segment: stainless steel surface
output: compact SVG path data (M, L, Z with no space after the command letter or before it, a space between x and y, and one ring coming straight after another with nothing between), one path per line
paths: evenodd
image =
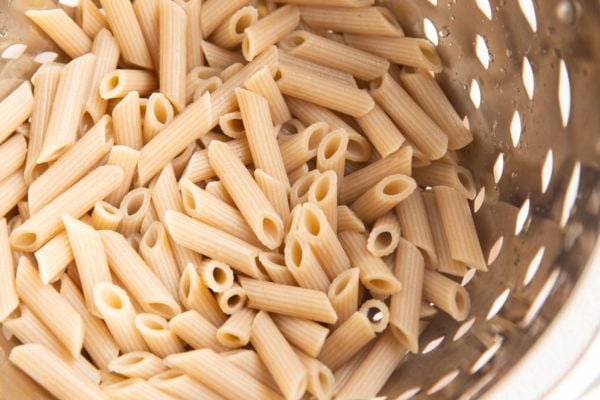
M460 154L462 163L473 171L479 194L473 204L484 251L490 262L489 273L477 273L467 285L473 301L472 316L462 325L441 314L435 316L419 342L427 353L407 357L383 390L391 398L399 398L443 399L488 397L494 399L515 398L515 385L525 386L518 398L535 399L559 390L560 382L576 379L566 373L585 358L586 351L600 328L600 301L590 301L598 291L598 263L591 258L600 230L600 5L597 0L491 0L394 0L381 2L398 13L407 34L425 37L438 42L438 51L446 66L438 79L460 114L466 116L476 140ZM22 15L22 9L47 5L51 0L0 0L0 56L10 44L26 43L26 54L35 57L40 51L54 48L38 31L30 27ZM0 354L0 399L33 383L6 363L6 354ZM26 77L37 66L29 56L14 61L0 59L0 98L9 79ZM33 388L34 398L45 398L42 391ZM547 358L548 351L560 355L558 359ZM547 375L540 375L544 365L551 370ZM523 379L526 373L538 378ZM2 350L8 349L2 339Z

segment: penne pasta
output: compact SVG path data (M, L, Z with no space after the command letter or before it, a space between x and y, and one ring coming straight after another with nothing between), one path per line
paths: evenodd
M211 42L221 47L231 49L241 44L244 36L244 30L257 22L258 18L258 10L250 5L237 10L215 29L209 38Z
M358 303L360 292L360 284L359 280L360 270L357 268L352 268L338 275L331 284L328 290L328 297L338 317L337 321L333 326L335 327L340 325L348 319L354 312L358 310Z
M109 398L100 388L79 376L65 360L64 358L57 355L42 345L38 344L25 344L13 348L10 353L8 359L51 393L60 399L81 398L93 400L108 400Z
M267 100L273 124L277 125L282 124L290 120L292 116L288 107L277 85L270 72L267 68L262 68L243 83L245 88L263 97Z
M222 312L228 315L231 315L237 312L243 308L246 302L247 298L245 291L236 282L232 287L221 293L217 293L216 297L217 297L218 304Z
M307 355L298 349L294 349L299 358L306 368L307 370L307 391L313 395L316 399L321 400L333 398L334 384L334 375L328 367L316 359Z
M223 83L231 78L244 67L244 64L240 62L235 62L237 63L232 64L225 68L223 68L218 77L220 78Z
M16 289L20 299L52 332L65 347L68 351L70 355L75 356L80 353L82 347L84 334L84 328L82 319L76 311L52 286L43 284L36 269L26 257L21 257L18 264L16 274Z
M171 354L178 353L184 351L184 346L171 329L166 319L157 315L153 314L140 313L135 316L135 324L136 328L140 333L149 348L151 352L163 358ZM156 371L144 378L146 379L161 371Z
M45 206L89 172L108 152L112 143L110 128L110 117L106 116L101 119L42 174L36 180L32 182L28 189L28 203L31 214L35 215Z
M328 125L321 122L310 125L300 133L294 135L294 137L280 144L280 151L286 167L286 171L290 173L312 159L317 155L318 146L322 140L329 131Z
M231 138L237 139L246 138L246 133L245 128L240 112L236 111L237 112L228 113L224 115L219 118L219 126L225 135Z
M261 169L257 168L254 171L254 178L257 184L267 199L274 208L282 220L285 221L290 213L289 202L289 181L285 174L286 179L285 183L268 174Z
M271 281L285 285L296 285L296 282L293 276L285 264L285 260L283 254L272 252L263 252L259 254L258 261L267 274Z
M85 333L83 341L83 346L85 350L90 356L94 363L102 370L107 370L109 362L117 358L119 353L119 349L110 334L107 328L101 320L90 313L84 302L84 297L75 284L68 276L63 275L61 279L60 288L60 295L66 299L81 317L84 325Z
M469 170L461 166L438 162L434 162L429 165L421 168L415 168L413 171L413 178L422 186L445 186L450 187L456 190L469 200L473 200L476 195L476 189L474 180Z
M136 151L141 149L143 145L143 139L141 117L139 110L140 99L137 91L131 91L117 104L112 113L115 139L115 144L122 146L126 146Z
M4 321L19 305L19 299L16 288L15 279L15 268L11 252L9 241L9 233L6 219L1 217L0 222L0 321Z
M355 119L381 157L384 158L397 151L404 143L405 139L402 133L377 103L370 112L363 116Z
M288 173L288 178L292 187L302 176L306 175L309 171L309 169L308 164L304 163L299 167L293 170Z
M280 331L288 342L302 351L312 357L317 357L321 351L330 330L315 322L303 319L277 314L273 314L271 317Z
M337 231L342 232L348 230L357 232L362 233L366 230L364 223L358 217L348 206L344 205L337 205L337 220L338 224Z
M399 222L395 214L391 212L388 212L376 220L368 236L367 247L370 253L377 257L383 257L391 254L397 249L401 231Z
M202 22L201 18L203 5L201 0L193 0L189 1L184 1L181 5L184 9L186 16L186 24L187 28L185 40L186 44L187 71L189 71L204 64L204 57L200 43L203 37L202 26Z
M108 30L102 29L95 37L92 45L91 52L96 56L96 61L91 82L91 86L84 108L85 112L83 117L88 116L96 122L103 116L106 111L108 103L106 99L102 98L99 91L102 78L109 73L117 68L120 53L118 45L116 40ZM91 0L86 0L85 4L92 3ZM93 4L91 6L96 7Z
M144 351L136 351L126 353L113 360L109 364L109 369L111 372L119 374L128 378L135 378L148 379L153 376L166 370L168 368L162 364L162 360L154 354Z
M212 142L209 147L209 161L212 168L217 174L259 240L267 247L272 249L280 245L283 238L283 225L282 220L268 201L240 160L235 155L228 145L221 142Z
M468 316L470 311L471 303L469 294L465 288L459 284L439 273L433 271L425 270L423 280L423 298L448 314L457 321L464 321Z
M60 8L51 9L28 10L24 13L30 19L42 30L71 58L75 58L81 56L90 51L92 44L90 38L64 10Z
M25 162L27 150L27 142L22 134L15 134L3 143L0 146L0 181L1 181L21 167Z
M75 141L77 137L77 130L90 89L90 80L94 71L95 59L94 54L86 54L72 60L63 69L57 89L45 134L43 144L36 163L53 161L66 151Z
M222 326L217 330L216 337L220 344L228 348L239 348L245 346L249 343L253 321L257 311L247 308L241 308L241 309L232 314Z
M258 381L264 384L278 393L281 392L269 371L257 353L253 350L234 350L223 354L223 357L229 362Z
M149 189L143 187L134 189L128 193L122 200L119 208L123 218L119 227L119 232L125 236L127 236L139 232L143 218L147 211L150 205L150 196Z
M169 321L169 328L183 341L195 349L208 348L218 352L227 350L217 341L217 328L211 322L206 319L195 310L188 310L176 316Z
M101 0L100 3L106 15L107 22L119 45L124 63L151 70L154 65L143 34L132 5L128 0Z
M219 326L227 319L221 310L215 298L197 273L195 265L190 263L183 271L179 284L179 298L186 309L195 310L201 314L205 318L209 320L212 325Z
M174 298L169 292L164 285L135 251L123 236L113 231L102 231L100 232L104 245L108 261L112 271L119 279L129 291L134 299L139 303L144 311L157 314L168 318L172 317L180 312L180 307Z
M286 264L299 286L311 289L319 290L325 292L328 288L330 284L329 279L310 248L309 244L301 238L296 236L287 236L284 252Z
M315 0L277 0L278 3L289 3L301 5L310 5L318 7L330 6L331 7L363 7L370 6L374 4L374 0L327 0L325 4L323 1Z
M242 63L244 60L241 54L222 48L202 39L201 43L201 47L207 63L211 67L216 68L223 69L227 68L230 64Z
M393 275L381 258L377 258L370 253L367 248L367 239L360 233L350 231L346 231L339 234L340 241L354 266L360 268L360 280L363 285L376 295L385 296L393 294L397 292L401 289L401 284Z
M308 190L308 195L307 200L312 203L317 205L325 214L329 223L334 231L337 232L337 203L338 193L336 181L338 179L334 171L325 171L324 173L317 177Z
M172 106L164 94L160 93L154 93L150 95L147 103L143 121L143 137L144 143L148 143L153 138L168 124L174 119L174 111Z
M395 208L396 215L400 224L403 237L419 248L425 257L426 267L431 268L437 265L438 259L435 246L429 224L428 217L423 200L423 193L421 189L417 188L413 193Z
M244 30L244 37L242 41L242 52L246 60L251 61L259 54L283 38L287 34L295 29L300 20L299 9L295 6L286 5L272 12Z
M234 282L234 275L230 266L222 262L215 260L205 260L199 265L198 270L200 277L209 289L215 293L219 293L231 288Z
M167 235L166 231L161 222L155 220L141 238L139 249L142 256L146 262L165 286L174 299L178 300L178 288L180 277L180 272Z
M106 74L99 82L99 90L100 96L104 99L113 99L126 97L132 90L142 96L148 95L158 88L158 82L154 73L142 70L128 69L116 69Z
M139 26L148 49L149 55L155 68L160 68L159 53L159 32L160 28L159 23L159 0L137 0L133 2L133 7Z
M389 323L390 317L390 313L388 307L385 302L377 299L371 299L364 302L359 309L359 312L366 316L370 323L372 328L375 333L380 333L384 331L387 327Z
M300 58L291 55L283 50L278 50L278 56L279 64L290 65L330 80L342 85L348 86L354 88L358 87L355 80L351 74L341 71Z
M104 392L109 395L111 399L118 400L172 400L172 397L167 395L154 387L144 380L139 378L130 378L103 387Z
M27 195L27 186L24 180L22 170L17 170L0 182L0 193L2 193L2 197L0 200L0 218L5 216Z
M361 80L369 81L382 76L386 73L391 64L384 58L373 55L366 52L306 31L297 30L291 33L281 40L279 46L291 55L344 72L348 73Z
M325 136L320 143L317 152L317 168L324 173L328 170L335 172L337 182L336 187L337 191L341 190L344 173L346 156L349 143L348 134L342 129L336 129ZM336 226L332 224L335 231Z
M300 8L301 17L312 29L329 30L337 32L368 36L384 36L399 37L404 36L403 31L396 18L389 10L383 7L351 7L342 8L342 6L334 7L320 7L316 3L314 7L309 6Z
M92 214L90 222L93 227L98 230L116 230L118 227L123 217L119 209L104 201L98 201L95 205Z
M482 253L481 246L475 228L472 214L466 198L456 190L449 187L441 186L434 186L433 191L440 213L442 224L448 241L448 245L452 259L479 270L487 271L486 263Z
M185 97L185 80L187 67L186 26L186 14L183 8L176 3L169 0L161 0L159 6L159 24L160 28L159 41L159 55L160 63L159 72L160 92L166 96L178 112L182 111L186 104Z
M382 179L353 202L350 207L363 222L370 224L409 197L416 187L415 181L409 176L398 174L394 174Z
M125 195L129 192L139 157L139 151L125 145L116 145L111 148L107 162L107 165L114 165L120 167L123 172L123 180L119 187L106 197L106 203L107 203L113 206L119 206ZM123 215L119 212L122 219ZM105 228L96 228L100 230Z
M224 21L242 7L249 3L249 0L236 0L224 2L217 0L207 0L202 7L200 19L203 37L209 37L218 27L222 25Z
M104 15L97 7L92 0L82 0L76 10L75 20L88 37L93 38L103 29L108 28L108 24Z
M239 280L248 297L248 307L261 310L314 321L329 323L334 323L337 319L335 312L325 294L319 291L315 290L278 284L269 282L240 277Z
M217 400L222 400L223 398L219 395L181 371L174 369L169 369L154 376L147 381L156 388L169 395L179 399L194 399Z

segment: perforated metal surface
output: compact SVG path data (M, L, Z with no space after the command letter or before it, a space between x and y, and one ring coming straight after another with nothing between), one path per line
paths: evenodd
M461 324L440 313L434 317L421 339L422 355L409 355L382 391L391 398L463 399L477 397L505 375L543 333L568 297L586 265L599 234L600 188L600 1L548 0L534 2L530 0L392 0L381 2L398 14L407 34L426 37L437 44L446 69L437 78L461 115L466 116L475 136L474 143L460 153L461 163L471 169L478 185L478 195L473 203L478 231L491 271L466 277L464 281L472 297L472 316ZM29 56L7 61L6 56L16 57L21 49L14 44L26 44L25 54L42 60L51 58L51 54L41 52L55 48L21 16L24 9L52 4L51 0L0 0L0 81L0 98L4 97L14 78L27 77L38 65ZM8 393L14 394L32 382L7 364L5 355L0 354L0 399ZM42 390L32 389L37 398L43 398Z

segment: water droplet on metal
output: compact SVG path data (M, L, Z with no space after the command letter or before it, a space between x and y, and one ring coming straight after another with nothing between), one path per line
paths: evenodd
M507 49L506 51L506 55L508 58L512 57L513 52L512 51L511 49Z
M449 36L451 33L450 29L446 26L445 26L441 28L438 33L441 38L445 38Z
M455 20L455 16L453 14L450 18L451 21L454 21Z
M570 25L574 23L577 15L577 11L575 5L569 0L564 0L557 4L556 9L556 15L557 19L563 23Z

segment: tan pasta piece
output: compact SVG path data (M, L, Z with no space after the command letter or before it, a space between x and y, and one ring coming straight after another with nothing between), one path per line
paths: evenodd
M323 173L329 170L335 171L337 185L336 186L338 192L341 188L343 183L346 156L349 143L349 138L347 133L342 129L336 129L325 136L320 143L317 152L317 168ZM332 224L333 229L337 229L335 225Z
M427 213L423 200L423 191L418 187L413 193L395 208L396 215L401 227L403 237L419 248L424 255L427 268L434 268L438 261L436 250L428 220Z
M395 251L400 239L400 225L396 216L393 212L388 212L376 220L369 234L367 242L367 248L375 257L383 257L389 255Z
M223 400L221 396L181 371L174 369L169 369L152 377L147 381L154 387L171 396L190 399Z
M291 185L294 185L301 177L305 175L309 172L309 168L308 164L304 163L299 167L293 170L288 173L288 178L290 182Z
M280 143L280 151L285 164L286 170L289 173L298 168L316 156L319 144L329 131L328 125L322 122L318 122L309 126L302 131L296 134L290 139Z
M137 0L133 2L133 7L139 26L148 49L149 55L155 68L160 68L159 53L159 29L159 0Z
M107 203L113 206L119 206L122 200L129 191L132 182L139 157L139 151L127 146L116 145L111 148L107 162L107 165L112 165L119 166L123 172L123 181L119 187L109 195L105 199ZM109 228L97 228L98 229L111 229Z
M306 390L307 386L307 370L293 349L284 337L266 311L260 311L256 316L252 324L252 329L251 342L256 351L263 361L284 395L288 399L300 399Z
M172 400L172 398L149 384L147 381L140 378L130 378L119 382L104 386L103 389L105 393L109 395L111 399L118 400L136 400L141 398L157 400Z
M139 109L141 104L138 91L130 91L114 108L112 113L114 130L115 144L129 147L135 150L140 150L143 145L142 120Z
M311 289L319 290L326 292L330 284L329 279L313 253L307 241L298 236L288 235L286 242L284 251L286 264L299 286Z
M429 165L421 168L415 168L413 171L413 178L422 186L445 186L450 187L456 190L469 200L473 200L476 195L476 186L471 172L462 166L439 162L434 162Z
M240 283L244 289L248 297L248 307L290 316L300 318L321 322L332 323L336 322L337 318L336 314L327 297L323 292L304 288L285 285L239 277Z
M88 95L96 57L92 54L85 54L69 62L64 68L57 89L44 138L43 144L38 157L37 163L53 161L66 151L75 141L77 137L77 130Z
M352 268L338 275L331 284L328 291L328 297L338 317L338 320L334 326L338 326L347 320L354 312L358 310L358 304L360 292L360 283L359 279L360 273L360 268Z
M401 284L393 275L381 258L377 258L370 253L367 248L367 238L359 233L350 231L340 232L339 237L344 249L352 262L352 264L360 269L360 280L370 291L378 295L386 296L398 292L401 288Z
M82 0L79 5L76 11L75 20L84 32L90 37L94 37L103 29L108 28L108 24L104 15L97 7L92 0Z
M305 175L297 180L291 189L290 198L290 203L291 207L295 207L308 201L308 195L310 190L321 175L320 171L315 169L310 171Z
M24 82L14 90L0 102L0 144L9 136L24 122L28 119L32 112L34 102L31 85L29 82Z
M21 167L25 161L27 150L27 142L22 134L15 134L3 143L0 147L0 181L1 181Z
M363 116L355 119L379 154L385 158L399 149L405 141L405 139L402 133L379 105L376 104L370 112Z
M72 262L74 258L68 237L66 232L64 231L56 235L43 246L36 251L34 253L41 279L44 284L47 284L59 278L61 273L65 271L68 265ZM83 217L81 221L85 221Z
M241 114L238 110L224 115L219 118L219 126L225 135L231 138L237 139L246 138L246 133L244 124L242 120Z
M307 370L307 391L313 395L317 400L323 400L332 398L334 389L334 378L333 374L329 368L317 359L310 356L297 349L294 349L297 355L306 368Z
M456 282L439 273L433 271L425 270L423 281L423 297L440 309L444 311L457 321L463 321L468 317L470 310L471 302L469 294L466 289Z
M183 341L196 349L208 348L220 352L227 350L217 340L217 328L211 322L206 319L195 310L189 310L176 316L169 321L169 328Z
M221 47L228 48L233 48L240 44L244 36L244 30L257 22L258 18L258 10L251 6L247 6L241 8L236 11L225 21L217 27L210 37L210 41Z
M215 260L205 260L198 266L198 272L202 280L210 290L216 293L222 292L232 287L234 280L234 275L230 266L225 263Z
M249 90L262 96L267 100L273 124L277 125L282 124L291 119L291 113L277 85L270 72L267 68L262 68L251 77L244 82L244 87Z
M350 207L364 223L369 224L392 209L410 196L417 186L414 180L409 176L398 174L394 174L382 179L353 202Z
M203 36L207 37L214 31L230 16L237 10L249 3L249 0L237 0L224 2L217 0L208 0L202 5L201 16L201 24Z
M241 309L232 314L227 320L217 331L216 337L220 344L229 348L237 348L245 346L249 343L251 332L252 323L256 314L255 310L247 308L241 308Z
M92 44L91 39L63 9L59 8L44 10L29 10L24 13L55 42L70 58L76 58L90 51Z
M159 72L160 92L164 94L170 101L176 110L181 112L186 103L185 98L185 82L187 62L186 31L186 15L184 10L176 3L171 1L161 0L159 7L159 23L160 27L159 42L159 54L160 63Z
M467 199L460 193L454 189L442 186L435 186L433 190L440 213L442 222L448 241L448 245L452 259L463 263L478 270L487 271L486 263L484 259L471 212Z
M330 80L339 84L354 88L358 87L356 82L352 75L348 73L322 65L316 63L308 60L290 55L288 52L278 49L278 56L279 64L291 65L310 73Z
M174 111L172 106L164 94L160 93L154 93L150 95L147 103L143 121L143 135L144 143L148 142L153 138L168 124L174 119Z
M184 347L182 343L170 328L166 319L154 314L141 313L136 315L135 320L136 329L140 332L151 352L161 357L165 357L171 354L178 353L184 351ZM153 375L160 371L156 371Z
M201 16L203 5L201 0L193 0L189 1L178 2L184 8L186 16L187 34L185 41L186 43L187 65L187 71L189 71L196 67L204 65L204 55L200 43L203 37Z
M332 68L349 73L359 79L367 81L380 77L386 73L390 64L385 58L375 56L366 52L306 31L298 30L286 36L280 43L280 47L291 55Z
M296 28L300 19L299 9L295 6L286 5L277 9L244 30L244 37L242 41L242 52L245 59L250 61L270 46L276 43L280 40L287 34Z
M263 269L265 270L271 281L281 284L295 286L296 282L293 276L285 264L284 256L282 254L273 252L261 252L258 261L261 264Z
M104 76L99 83L99 88L100 96L104 99L124 98L130 91L137 91L140 95L144 96L149 94L158 88L158 81L154 73L142 70L128 69L115 69Z
M338 229L337 224L338 211L337 209L338 187L336 183L338 179L334 171L326 171L317 178L310 187L308 191L308 201L317 205L325 214L330 225L336 233Z
M128 352L113 360L109 364L109 370L129 378L138 378L147 379L167 369L163 364L161 359L155 355L151 353L143 351L136 351L132 352Z
M359 312L366 316L369 321L374 332L379 333L383 332L387 327L389 323L390 317L389 309L386 303L380 300L374 298L368 300L363 303L359 309Z
M285 176L286 178L285 183L268 174L261 169L257 168L254 172L254 178L257 184L266 197L283 221L285 221L290 213L289 200L289 182L287 178L287 173Z
M0 201L0 217L3 217L11 211L27 194L27 185L23 177L23 170L17 170L0 182L0 193L2 193L2 198Z
M242 309L245 305L247 300L247 296L244 289L238 284L234 283L231 288L228 289L223 292L216 294L217 299L219 307L221 311L228 315L232 315Z
M220 47L215 45L208 41L202 40L201 43L201 47L207 63L210 67L222 69L226 69L229 65L245 61L240 53L231 51Z
M9 233L6 218L0 218L0 321L4 321L18 306L19 300L15 284L15 267L11 252L9 241Z
M224 358L213 351L208 349L185 352L169 356L165 360L168 367L180 369L198 381L229 400L244 398L263 399L267 400L274 399L281 399L283 398L267 386L232 364ZM208 369L204 366L210 366Z
M20 299L56 336L72 356L79 354L83 345L84 329L83 321L80 316L76 311L52 286L43 284L36 269L26 257L21 257L18 264L16 274L16 289Z
M399 127L406 136L427 157L432 160L440 158L446 153L448 138L446 135L435 123L414 101L388 73L381 78L371 82L370 87L370 93L376 101Z
M369 344L362 349L354 356L341 367L334 371L334 384L335 382L334 393L338 394L339 391L347 382L354 373L360 366L374 345L373 340Z
M336 370L349 360L370 341L375 338L375 333L372 328L369 319L362 313L356 311L343 323L336 328L328 337L318 358L332 370Z
M235 350L223 354L226 360L255 379L264 384L278 393L280 393L280 389L267 368L257 353L253 350Z
M186 309L197 311L212 324L216 326L220 326L226 320L226 316L222 313L216 300L198 274L194 265L189 263L183 272L179 284L179 298Z
M153 69L153 62L131 2L128 0L101 0L100 3L105 12L107 21L118 42L124 62L129 64L147 69Z
M86 115L96 122L103 116L107 108L107 100L102 98L99 91L101 79L106 75L117 68L120 53L117 41L107 29L102 29L95 37L90 51L95 55L96 61L91 82L91 87L85 105L84 119ZM86 2L92 3L92 0L86 0ZM95 5L91 5L95 8Z
M312 357L317 357L320 353L322 348L329 333L329 329L325 328L320 324L313 321L277 314L273 314L271 317L287 341L292 345L296 347Z
M336 32L347 33L369 36L383 36L400 37L404 35L402 29L397 21L396 17L387 9L383 7L342 7L340 4L339 7L312 7L308 6L300 8L301 18L312 28L317 29L332 30Z
M344 205L337 205L337 220L338 224L337 231L342 232L348 230L355 231L361 233L365 232L366 229L364 223L348 206Z
M119 232L125 236L137 233L140 229L143 218L147 211L150 205L150 196L149 189L141 187L131 190L122 200L119 208L123 218L119 227Z

